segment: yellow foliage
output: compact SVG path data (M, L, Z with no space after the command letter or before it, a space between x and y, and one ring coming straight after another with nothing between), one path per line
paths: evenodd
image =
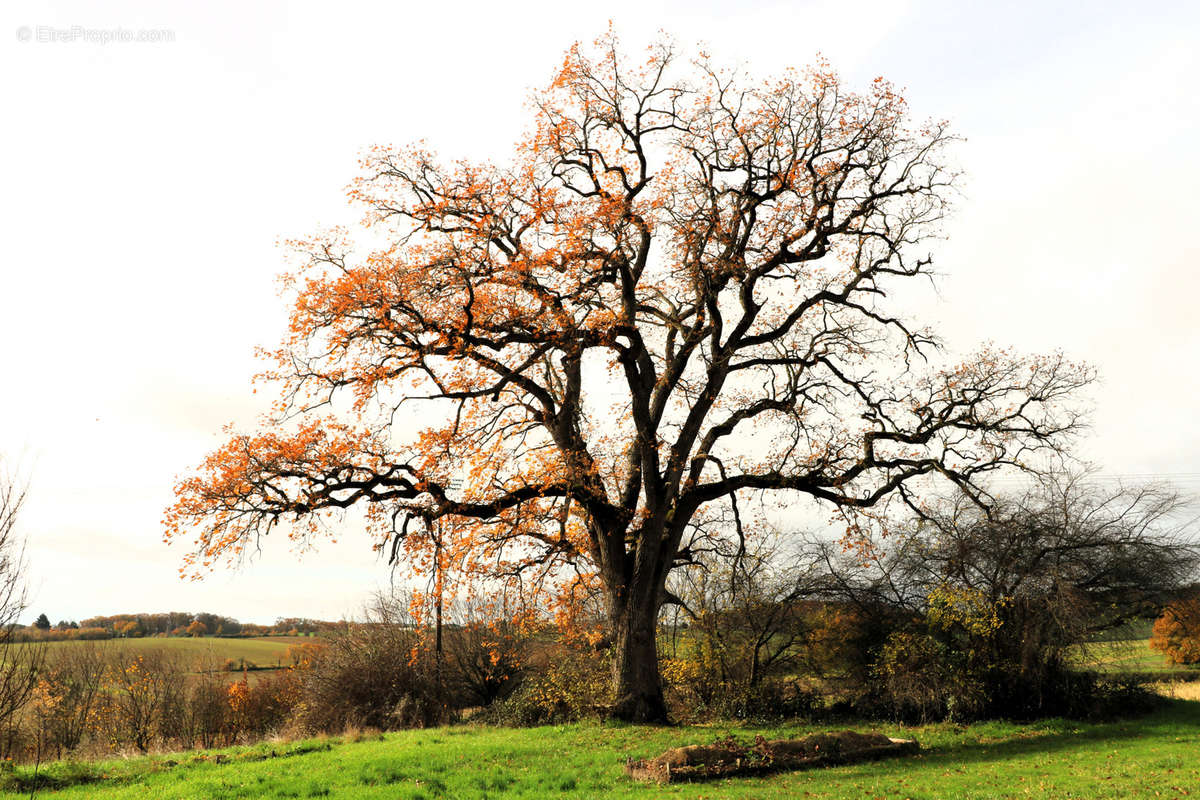
M996 633L1003 623L1000 610L1009 602L1005 598L994 603L977 590L943 584L929 592L927 617L931 624L944 630L960 627L972 636L989 637Z

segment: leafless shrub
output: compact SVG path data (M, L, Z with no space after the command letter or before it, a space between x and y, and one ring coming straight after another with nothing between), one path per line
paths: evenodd
M0 456L0 756L11 757L19 745L19 712L30 700L37 681L38 670L44 657L44 647L36 643L17 643L14 635L21 613L26 609L26 565L24 541L17 531L18 516L27 496L27 485L10 472Z
M325 646L308 656L308 667L299 672L301 702L297 710L301 726L309 731L337 733L354 726L389 730L404 727L422 727L446 721L448 713L440 699L433 662L422 629L409 613L405 602L380 598L369 611L367 621L350 625L325 640Z
M787 677L819 666L825 610L815 596L821 577L812 554L785 551L771 530L729 539L709 538L706 549L697 548L691 555L691 564L673 574L668 593L675 607L665 619L668 638L664 650L671 655L663 673L673 687L691 696L682 702L700 703L723 715L755 715L790 698L809 701L799 687L774 685Z

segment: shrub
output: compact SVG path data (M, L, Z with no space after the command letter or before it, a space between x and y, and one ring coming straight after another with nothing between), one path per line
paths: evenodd
M1164 702L1164 698L1148 689L1148 676L1116 676L1102 678L1097 681L1090 706L1086 709L1086 715L1078 713L1074 716L1086 716L1093 719L1109 719L1150 712Z
M229 722L230 712L228 700L228 686L222 682L211 678L205 678L194 682L189 689L186 702L183 707L180 741L183 746L190 748L197 744L204 748L216 747L223 737L230 744L233 737L232 727Z
M80 640L93 641L107 640L111 638L109 631L103 628L92 627L90 628L83 628L71 631L71 638Z
M509 696L521 683L529 650L527 638L517 625L500 620L491 621L475 618L444 633L446 651L444 683L447 703L454 708L491 705L495 701Z
M113 750L130 745L145 753L156 740L170 737L175 731L174 717L170 712L182 702L180 696L184 689L184 673L177 661L158 650L142 654L115 653L107 665L104 690L97 697L94 719L96 732L105 737Z
M1093 691L1069 675L1070 648L1140 615L1194 576L1200 552L1185 536L1176 515L1184 500L1165 486L1101 489L1080 475L1048 473L1027 493L992 498L985 509L968 493L928 501L917 516L904 523L890 522L873 539L863 530L864 540L852 550L839 552L833 543L822 545L830 568L830 593L864 609L890 609L909 616L883 626L902 633L875 652L870 692L906 715L925 717L936 712L936 688L942 681L957 681L945 695L972 707L982 692L980 713L1024 717L1064 714L1089 703L1078 696Z
M39 681L38 700L35 710L41 732L44 749L58 757L77 748L84 739L108 666L105 656L98 646L91 643L56 651L54 659L45 666Z
M308 667L296 671L298 686L297 721L303 729L315 732L339 732L349 727L389 730L406 727L423 727L448 721L449 712L442 700L433 661L420 630L408 616L404 605L393 602L380 602L373 612L371 621L349 626L326 639L323 647L304 654Z
M784 546L782 536L768 527L731 541L711 537L693 557L689 566L674 573L668 590L678 601L661 651L671 654L661 665L668 700L676 719L709 717L762 718L811 713L816 701L813 693L793 680L797 674L827 670L839 655L833 641L845 639L844 630L830 637L833 626L843 627L838 607L818 599L826 583L822 563L810 553ZM680 625L682 613L687 628Z
M611 677L606 656L585 648L563 645L554 648L544 667L533 672L509 698L493 705L484 718L497 724L531 726L574 721L603 715L611 702Z
M717 701L709 710L712 718L763 721L802 718L810 718L824 703L820 694L796 680L774 678L750 685L734 685L718 696Z
M870 704L879 703L883 711L906 721L923 722L944 718L965 719L972 717L983 707L986 697L981 682L967 674L966 667L949 648L929 634L899 631L889 636L873 668L875 680L874 693L865 697L868 712Z
M282 671L251 684L244 679L227 687L229 737L232 742L240 737L251 742L283 727L291 715L300 698L299 674L294 671Z

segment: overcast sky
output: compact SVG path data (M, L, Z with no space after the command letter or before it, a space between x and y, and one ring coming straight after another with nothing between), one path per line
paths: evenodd
M260 409L250 387L255 345L274 346L285 326L274 278L285 266L276 241L359 217L343 200L360 152L369 145L422 139L447 156L502 159L528 120L523 103L531 88L544 85L571 41L596 37L611 20L632 49L663 28L685 46L703 41L717 58L763 76L826 56L853 87L882 75L904 88L916 117L947 118L966 140L955 156L967 173L962 200L935 252L940 292L921 301L948 343L965 352L988 339L1034 353L1061 349L1100 368L1093 429L1083 453L1110 474L1173 476L1184 488L1200 488L1200 350L1197 189L1200 184L1200 4L1037 2L712 2L534 3L30 2L7 0L0 8L0 214L4 259L0 314L5 379L0 394L0 450L32 476L32 494L21 521L30 543L32 615L45 611L53 620L132 611L205 610L256 622L294 615L334 618L355 612L388 575L363 538L348 536L300 558L276 541L251 566L194 583L176 577L184 550L162 544L160 521L174 481L220 442L223 424L251 425Z

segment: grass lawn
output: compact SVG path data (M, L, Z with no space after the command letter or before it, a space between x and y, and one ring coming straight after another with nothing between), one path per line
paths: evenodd
M1200 703L1175 699L1151 716L1100 725L1057 720L1025 725L993 722L966 727L943 724L914 728L875 726L887 733L918 737L924 749L920 756L820 770L702 784L659 786L638 784L623 776L622 763L627 756L650 757L675 744L706 743L725 734L805 735L821 728L631 727L590 723L531 729L505 729L467 726L397 733L356 742L328 740L75 765L64 763L42 766L42 774L68 782L93 777L93 782L36 793L45 798L216 798L384 798L406 800L509 798L682 798L780 800L787 798L913 798L1181 798L1200 793ZM29 767L19 767L12 778L29 776Z

